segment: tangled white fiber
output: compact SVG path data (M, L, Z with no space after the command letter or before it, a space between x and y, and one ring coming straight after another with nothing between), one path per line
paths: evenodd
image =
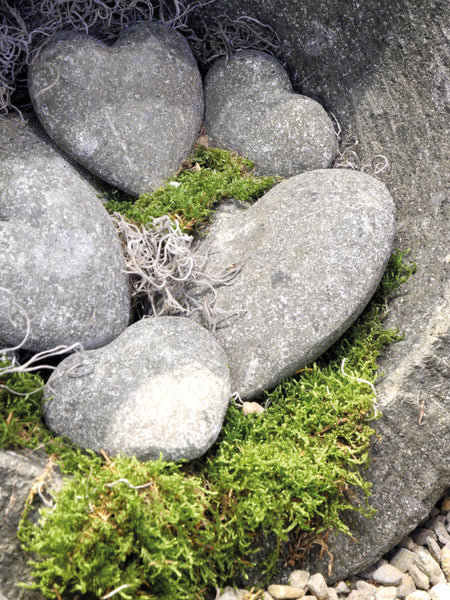
M31 331L31 324L27 313L25 309L17 300L12 292L6 288L0 287L0 309L5 311L9 321L13 327L25 324L25 333L22 340L17 345L9 347L3 346L0 340L0 377L16 373L30 373L35 371L48 370L56 370L55 366L43 363L47 359L67 354L75 351L79 360L71 367L69 375L78 376L81 374L80 369L83 364L83 346L78 342L69 346L65 345L59 345L48 350L39 352L31 356L26 362L20 363L18 356L18 351L25 347ZM22 394L16 391L11 390L8 386L0 382L0 389L4 389L16 395L29 395L30 393ZM35 393L41 390L41 388L35 390L31 393ZM22 323L17 323L19 319Z
M217 294L215 286L229 285L240 271L240 267L233 264L226 267L222 272L215 275L208 275L203 271L208 258L195 254L193 246L193 237L181 231L178 221L167 216L155 218L144 227L126 221L120 213L114 213L112 217L123 246L127 272L130 277L131 295L139 302L147 305L148 314L152 316L173 315L191 316L198 315L211 331L215 330L221 318L237 314L219 309L215 305Z

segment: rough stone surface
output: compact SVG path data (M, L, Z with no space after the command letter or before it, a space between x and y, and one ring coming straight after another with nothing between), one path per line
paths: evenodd
M268 593L276 600L286 600L290 599L293 600L301 598L305 596L305 592L303 589L294 587L289 585L272 584L268 588Z
M36 61L30 70L29 91L37 115L51 137L72 157L101 178L131 194L138 195L156 188L179 167L180 163L188 156L196 139L203 116L203 95L201 79L196 63L188 44L183 36L167 25L148 23L126 29L112 47L84 34L71 32L59 34L40 52Z
M307 584L311 574L307 571L297 569L292 572L289 577L289 584L295 587L301 588L305 588Z
M424 573L425 573L430 580L431 585L435 585L441 581L445 581L445 577L441 569L439 564L435 561L429 553L425 551L421 551L416 554L416 558L415 563L418 568Z
M328 593L327 585L325 579L321 573L316 573L309 578L308 583L308 589L310 593L320 600L326 600Z
M97 350L87 351L84 355L80 376L66 374L81 358L75 354L62 361L47 383L45 390L46 398L52 397L44 406L44 416L48 426L54 433L68 437L83 448L89 448L97 452L101 449L113 456L118 454L133 455L142 460L158 459L162 453L164 460L194 459L202 455L213 443L219 434L231 394L226 356L209 332L190 319L178 317L161 317L141 320L129 327L109 345Z
M271 26L280 38L282 56L296 91L318 100L339 119L345 143L358 138L357 150L362 165L369 164L376 154L386 154L390 168L380 175L395 199L397 212L397 246L410 250L409 259L417 264L417 271L391 303L386 325L397 326L405 335L404 340L391 346L380 362L380 371L386 374L378 386L378 398L384 417L375 424L381 437L373 442L371 453L373 460L365 475L373 482L371 503L378 512L372 520L350 514L347 522L357 543L342 535L328 539L328 546L334 558L330 580L339 580L364 569L393 547L426 516L446 489L450 478L450 400L448 379L450 348L450 263L448 258L449 178L450 147L448 143L448 115L450 100L450 78L447 66L449 34L444 24L450 21L450 5L447 0L375 0L343 2L339 0L280 0L276 3L263 0L220 0L200 12L211 23L220 13L235 18L242 15L250 15ZM328 557L324 554L320 561L317 552L303 568L328 574Z
M397 588L397 597L402 599L405 598L416 590L414 583L411 577L408 573L404 573L402 581Z
M441 551L441 566L444 573L447 579L450 581L450 547L444 547Z
M0 588L4 594L8 594L8 600L40 600L44 598L38 591L32 591L17 587L18 582L31 582L31 576L32 568L26 564L30 557L22 551L20 543L16 535L17 529L27 497L35 480L45 472L48 465L45 459L41 461L34 456L29 458L22 456L10 451L0 450ZM48 470L48 475L45 479L44 498L51 499L50 492L60 489L62 482L60 475L55 471ZM37 495L33 502L33 513L30 518L37 517L37 509L44 505ZM0 599L4 597L0 591Z
M415 565L411 565L408 570L409 573L416 587L421 590L428 590L430 586L429 578L424 572Z
M244 212L220 214L210 228L208 235L199 244L198 253L209 256L206 271L215 272L226 264L235 263L243 267L231 285L217 289L217 308L240 312L237 316L226 319L215 334L228 356L234 391L238 391L242 398L248 398L269 389L319 356L347 329L364 308L377 287L392 248L394 229L393 201L384 185L368 175L348 170L329 169L307 172L280 183Z
M415 558L415 554L411 551L404 548L400 548L396 553L389 563L403 573L407 572L409 565L414 564Z
M383 565L376 570L373 575L373 579L377 582L385 586L394 586L399 585L403 577L403 573L398 569L390 564L385 564L387 565Z
M113 340L128 324L130 303L127 277L124 273L125 266L120 244L111 221L100 201L95 190L65 158L51 146L46 135L32 123L24 124L17 116L0 121L1 156L0 169L0 338L4 344L14 346L22 341L26 332L25 312L29 319L30 331L24 347L35 352L80 341L87 348L98 347ZM13 322L8 317L8 306Z
M275 175L291 177L304 171L329 167L335 157L337 145L335 132L331 119L319 103L310 98L294 93L287 73L275 58L262 52L244 51L227 58L221 58L213 64L205 79L205 123L210 143L239 151L254 161L258 172L264 175Z

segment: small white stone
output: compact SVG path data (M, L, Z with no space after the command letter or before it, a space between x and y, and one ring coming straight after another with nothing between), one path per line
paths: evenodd
M302 588L304 589L306 586L310 577L309 571L303 570L294 570L290 575L288 580L289 584L295 587Z
M397 593L397 588L394 586L381 586L376 589L375 596L375 600L392 600L396 597Z
M446 528L443 522L439 522L435 524L434 530L440 543L444 545L450 542L450 534L448 533Z
M432 587L430 591L430 596L431 600L450 600L450 584L444 582L440 582Z
M312 595L313 595L319 600L325 600L328 595L328 588L325 579L321 573L316 573L309 578L308 583L308 588Z
M276 600L286 600L290 599L294 600L300 598L301 598L305 595L305 591L303 589L294 587L289 585L283 585L273 584L268 587L268 591L271 596Z
M408 573L404 573L401 584L397 588L397 597L401 599L405 598L409 595L416 591L416 587L411 577Z
M389 564L385 564L387 565L383 565L376 570L373 575L373 579L378 583L388 586L396 586L400 584L402 580L403 573L397 568Z
M367 589L363 589L355 590L351 591L347 598L347 600L374 600L375 594L371 590L366 588Z
M264 413L265 410L263 406L256 402L243 402L242 409L243 415L246 416L250 414L260 414Z
M414 563L415 559L415 555L412 551L405 548L400 548L393 557L390 562L391 565L395 567L403 573L406 573L410 565Z
M441 550L440 546L438 542L432 538L427 539L427 547L431 555L434 559L436 562L440 563L441 561Z
M348 594L350 593L350 589L347 584L343 581L341 581L336 584L335 589L338 595L344 594Z
M445 576L446 576L447 580L450 581L450 547L445 546L441 551L441 566Z
M334 588L330 587L328 587L328 589L327 600L339 600L338 594L337 593Z
M217 600L238 600L237 591L231 587L227 586Z
M430 600L430 598L429 594L425 591L418 590L407 596L405 600Z
M428 576L424 573L415 565L411 565L408 570L410 575L411 576L416 587L420 590L428 590L430 586L429 580Z
M415 564L421 571L427 575L431 583L431 585L435 585L441 581L445 581L445 577L439 565L432 557L429 553L425 551L421 551L416 554L416 559Z

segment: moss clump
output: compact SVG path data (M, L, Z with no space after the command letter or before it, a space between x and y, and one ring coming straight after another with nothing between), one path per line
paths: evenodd
M106 194L109 199L106 205L107 210L119 212L131 220L144 224L148 223L153 218L169 214L180 222L181 228L185 231L190 231L207 219L212 210L214 204L227 198L235 198L242 201L255 201L280 180L273 177L256 177L253 172L254 164L235 152L221 149L201 146L196 149L190 160L183 164L183 168L167 183L150 194L143 194L134 202L112 193Z
M34 445L44 444L47 452L58 455L62 470L71 474L52 509L42 509L39 523L29 522L26 515L18 533L25 547L39 557L33 562L37 588L50 598L69 598L78 593L98 598L117 590L115 597L123 599L142 598L180 599L205 598L213 585L222 585L248 569L258 548L258 532L273 536L278 541L264 563L258 565L266 579L271 578L283 539L299 540L303 534L322 535L330 528L347 531L340 517L341 510L348 509L370 514L368 503L370 484L364 480L362 468L368 461L372 426L374 393L370 385L355 378L373 383L376 377L376 359L384 345L398 338L397 332L383 329L382 322L387 294L413 271L403 266L401 254L396 254L391 261L376 296L351 329L317 362L286 381L262 399L268 405L263 415L244 417L237 406L230 406L219 440L206 456L190 464L173 464L162 461L141 463L132 458L117 457L112 462L83 452L60 439L53 439L41 420L40 407L31 408L26 418L27 430L32 429ZM2 413L3 429L12 426L11 409L21 423L25 421L11 403ZM367 502L361 505L354 502L353 488L362 490ZM11 432L5 439L16 445L22 444L23 434ZM293 566L296 555L285 557ZM20 398L16 404L26 410ZM345 358L345 370L340 369Z

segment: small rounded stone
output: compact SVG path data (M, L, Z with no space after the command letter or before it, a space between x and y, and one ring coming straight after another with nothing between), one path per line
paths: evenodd
M295 600L301 598L305 595L305 591L303 589L294 587L289 585L272 584L268 587L268 591L271 596L276 600Z

